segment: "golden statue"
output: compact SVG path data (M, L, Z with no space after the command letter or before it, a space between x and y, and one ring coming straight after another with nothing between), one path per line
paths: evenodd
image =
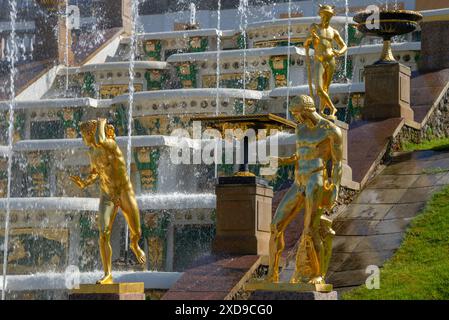
M322 115L330 119L336 119L335 114L337 110L333 104L329 96L329 87L333 78L336 66L335 58L345 53L347 49L347 47L340 35L339 32L330 26L330 20L335 14L333 6L327 5L319 5L319 14L321 18L321 23L310 25L310 34L304 43L306 51L310 95L313 96L312 79L310 68L309 48L313 43L314 55L314 68L316 93L320 99L320 105L319 110ZM340 48L339 50L333 48L333 43L334 39ZM325 114L325 109L329 109L330 115Z
M322 215L325 210L331 210L337 198L342 174L342 133L337 126L317 113L313 99L306 95L293 98L291 112L298 123L296 130L296 152L292 156L278 159L280 165L295 164L295 181L279 205L276 212L271 225L271 229L268 282L279 283L279 267L280 257L284 247L284 231L288 225L300 211L304 207L304 227L296 257L295 271L289 283L325 284L324 280L330 260L334 232L331 227L332 221ZM331 161L332 165L330 176L328 174L327 165Z
M89 154L91 166L91 171L89 176L84 180L77 176L70 176L71 180L76 183L79 188L83 189L92 184L99 179L101 191L98 218L98 222L100 234L99 241L100 251L104 272L104 277L96 282L99 284L108 284L113 283L111 270L112 266L112 251L110 240L112 228L118 209L121 209L128 224L131 236L130 248L134 253L139 263L144 264L146 259L145 254L139 246L138 242L141 236L141 231L139 211L134 192L133 187L128 176L126 163L122 153L115 140L114 126L106 124L106 119L99 119L81 123L80 129L84 143L89 147Z

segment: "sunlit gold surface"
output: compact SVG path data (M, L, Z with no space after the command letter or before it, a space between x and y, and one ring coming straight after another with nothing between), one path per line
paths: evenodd
M342 55L346 52L347 47L337 30L330 26L330 21L334 13L334 8L328 5L320 5L319 14L322 21L318 24L312 24L310 27L309 35L304 44L306 50L310 91L313 89L311 85L312 79L310 68L309 49L313 44L314 54L314 76L316 93L320 99L320 105L319 109L321 114L331 119L335 119L335 114L337 110L329 97L329 88L335 71L336 65L335 58ZM335 41L340 48L339 50L333 48L333 41ZM330 113L328 116L323 112L328 108ZM309 94L313 96L312 92Z
M144 282L136 282L134 283L118 283L101 285L95 284L80 284L79 289L73 289L71 293L82 294L119 294L140 293L144 293Z
M130 230L131 238L130 248L134 252L139 263L145 263L145 255L138 244L141 234L140 219L139 212L133 188L128 176L126 163L122 153L115 140L114 130L112 125L107 125L105 119L91 120L81 124L80 128L84 143L89 147L89 154L91 166L91 174L84 180L77 176L70 176L71 180L76 183L79 188L83 189L99 180L101 192L100 197L100 204L98 216L98 222L100 234L99 242L101 259L103 264L104 272L104 277L96 283L107 284L113 283L111 270L112 260L112 251L110 240L112 228L118 209L121 209L128 224Z
M343 148L341 131L334 123L324 118L315 111L315 106L312 98L304 95L292 99L291 111L298 123L296 130L296 152L291 157L279 158L279 165L295 164L295 181L279 205L271 225L271 231L269 265L269 271L266 281L273 283L279 283L279 265L282 252L284 248L284 230L300 211L304 207L304 228L296 256L295 271L289 283L325 284L324 280L329 264L334 233L331 227L331 221L323 215L324 210L331 210L337 198L342 174L342 160ZM330 160L332 164L329 175L326 165Z

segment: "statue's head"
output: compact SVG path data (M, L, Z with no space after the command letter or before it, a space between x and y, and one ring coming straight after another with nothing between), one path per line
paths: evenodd
M97 128L97 121L95 120L87 120L89 121L82 122L80 125L80 130L84 143L88 146L94 146L95 144L95 135Z
M105 127L105 134L107 138L111 139L115 139L116 135L115 134L115 129L113 125L111 124L106 124Z
M313 98L307 95L300 95L292 98L290 102L290 111L295 118L298 122L304 122L304 120L309 118L312 113L316 112L315 102L314 102Z
M335 6L327 5L323 5L319 4L319 16L323 18L327 18L329 19L333 16L335 15Z

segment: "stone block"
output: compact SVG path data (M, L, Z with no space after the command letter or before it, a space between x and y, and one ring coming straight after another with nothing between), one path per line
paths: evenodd
M399 63L393 63L389 64L382 64L365 66L365 104L362 110L362 118L365 120L377 120L391 118L403 118L410 121L414 121L414 115L413 111L410 107L410 79L411 73L410 68Z
M217 201L216 212L217 216L216 229L216 235L213 244L213 252L217 254L244 254L267 255L270 233L272 202L273 192L271 187L258 183L254 180L244 184L228 183L235 177L230 177L227 179L221 178L216 188Z
M418 63L418 67L420 71L425 72L449 68L449 55L447 54L449 50L449 37L447 36L449 33L449 21L426 21L421 24L421 52L420 59Z

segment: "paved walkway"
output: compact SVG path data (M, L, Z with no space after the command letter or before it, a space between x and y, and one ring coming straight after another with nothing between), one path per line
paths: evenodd
M368 265L381 265L392 256L401 243L405 232L410 222L424 207L431 195L449 183L449 152L419 151L420 152L398 154L393 158L392 163L376 176L358 196L334 222L333 226L336 233L330 270L328 276L328 281L336 287L348 287L363 284L367 276L365 270Z

